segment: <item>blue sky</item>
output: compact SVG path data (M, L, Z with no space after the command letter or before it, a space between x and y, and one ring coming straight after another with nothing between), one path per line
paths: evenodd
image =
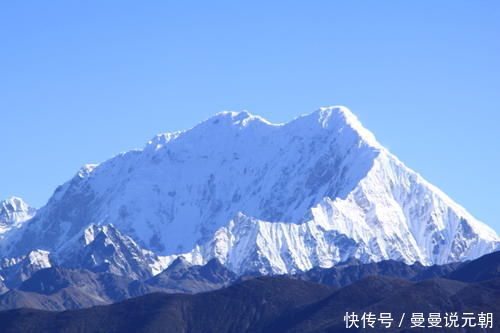
M500 218L497 212L500 201L500 82L500 1L274 1L235 2L231 1L51 1L3 1L0 5L0 197L21 196L35 206L43 205L57 186L70 178L82 164L102 161L119 152L143 146L156 133L189 128L218 111L246 109L275 122L283 122L326 105L346 105L400 159L443 190L477 217L500 231Z

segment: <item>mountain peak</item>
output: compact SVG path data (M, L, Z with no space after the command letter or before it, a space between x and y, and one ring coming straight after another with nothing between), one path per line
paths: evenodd
M321 107L317 110L311 113L305 114L293 120L300 123L303 122L312 121L315 125L319 124L324 129L334 131L341 135L345 136L345 130L350 129L354 132L368 145L378 149L383 148L376 139L373 133L364 127L355 114L348 108L344 106L328 106L326 107Z
M36 210L28 205L23 199L19 197L14 196L0 202L0 234L4 232L8 229L13 226L17 226L34 216Z
M373 134L363 127L363 126L354 113L352 113L348 107L337 105L335 106L331 106L321 107L316 111L300 116L289 122L281 124L279 123L273 123L258 115L253 114L246 110L237 112L235 111L225 111L219 112L202 123L202 124L206 122L213 124L218 124L222 121L235 125L243 127L247 126L252 122L258 122L273 126L277 126L286 125L295 121L308 118L316 118L316 120L323 128L327 128L333 124L339 127L339 126L348 125L359 132L373 136Z
M20 197L12 196L11 198L4 200L0 201L0 209L12 212L27 211L29 208L28 204L21 198Z
M346 129L350 129L355 135L362 139L365 144L378 149L383 148L377 141L372 133L364 127L355 115L346 106L329 106L325 107L321 107L316 111L302 115L286 123L274 123L258 115L253 114L246 110L238 111L223 111L217 113L188 130L158 134L147 143L146 150L157 150L177 139L182 136L195 137L203 142L206 135L216 131L220 137L230 133L235 134L234 130L238 130L249 129L258 131L259 136L271 136L273 129L281 127L289 127L291 132L314 132L320 129L328 130L343 135Z
M152 138L147 144L145 150L150 151L155 151L163 147L183 135L192 135L193 133L205 133L215 131L219 131L223 129L227 130L233 128L246 128L253 124L276 125L259 116L254 115L247 111L243 110L238 112L234 111L225 111L219 112L198 124L189 130L170 132L159 134ZM214 126L218 126L219 127L214 129Z
M260 116L252 114L246 110L241 111L225 111L219 112L202 123L208 123L213 125L224 124L229 124L233 126L240 127L246 127L250 125L255 123L259 123L269 125L277 125L272 123Z
M230 117L237 121L253 117L253 115L249 112L247 110L237 111L232 111L227 110L223 111L216 113L214 117Z
M166 271L170 272L184 270L192 266L192 265L189 261L188 262L184 256L180 256L173 260L172 263L166 269Z
M315 112L312 114L316 113L319 115L319 119L322 124L326 125L326 122L330 120L343 120L347 124L357 128L363 127L356 116L347 107L343 106L330 106L326 107L321 107Z

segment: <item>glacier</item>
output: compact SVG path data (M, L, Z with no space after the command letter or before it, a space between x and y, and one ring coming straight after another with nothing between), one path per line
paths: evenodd
M186 131L156 135L144 148L122 153L100 164L86 165L70 180L57 188L45 206L0 238L0 257L18 257L35 250L49 251L54 261L76 266L81 261L101 267L105 264L121 274L128 274L139 266L138 277L157 274L180 255L193 264L204 264L215 258L238 274L257 272L264 274L291 273L317 267L330 267L351 257L366 262L394 259L408 263L418 262L428 265L470 260L500 248L500 241L495 231L476 219L441 191L406 166L378 142L373 134L363 127L355 115L344 106L322 108L283 124L275 124L247 112L221 112Z

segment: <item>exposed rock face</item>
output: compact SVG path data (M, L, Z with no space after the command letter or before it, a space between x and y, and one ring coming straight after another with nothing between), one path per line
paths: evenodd
M83 235L67 243L59 250L57 259L63 266L88 269L97 272L106 272L129 277L129 278L141 280L157 274L166 268L169 262L168 258L160 257L153 253L140 247L134 240L118 231L113 225L91 225L84 231Z
M146 284L161 288L164 290L170 290L176 292L190 293L203 292L211 290L219 289L226 286L235 281L237 277L235 273L231 272L216 259L213 259L203 266L192 265L186 261L183 257L179 257L163 272L146 281Z

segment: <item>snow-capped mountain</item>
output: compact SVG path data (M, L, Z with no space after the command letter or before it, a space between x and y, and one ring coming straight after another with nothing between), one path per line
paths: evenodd
M6 233L15 228L19 228L23 223L34 216L36 212L36 209L31 207L27 204L20 198L16 197L11 198L6 200L0 201L0 241Z
M114 261L116 267L126 267L123 262L146 255L152 275L181 254L193 264L204 264L214 257L236 272L287 273L319 266L329 267L353 257L365 262L394 259L410 263L438 264L475 258L499 248L499 239L494 231L474 218L464 209L405 165L378 143L372 133L365 129L346 107L328 107L297 118L285 124L273 124L260 117L244 112L222 112L187 131L157 135L142 149L120 154L98 165L86 165L69 181L58 188L45 206L21 228L0 242L0 256L18 256L34 249L50 251L54 258L66 258L71 253L67 244L74 242L85 258L100 258L95 263ZM107 257L86 252L97 239L100 251L107 246L114 254ZM130 258L122 253L131 252Z
M42 250L33 250L25 255L17 257L0 259L0 280L3 280L6 285L11 288L19 286L21 283L29 278L37 271L44 268L48 268L52 266L49 256L49 252Z
M134 240L118 231L113 225L104 225L98 226L93 224L84 230L83 235L67 242L58 252L57 261L65 267L85 268L97 272L106 272L129 277L138 280L148 278L161 272L168 267L168 265L172 259L165 257L159 257L151 251L145 250L138 245Z

